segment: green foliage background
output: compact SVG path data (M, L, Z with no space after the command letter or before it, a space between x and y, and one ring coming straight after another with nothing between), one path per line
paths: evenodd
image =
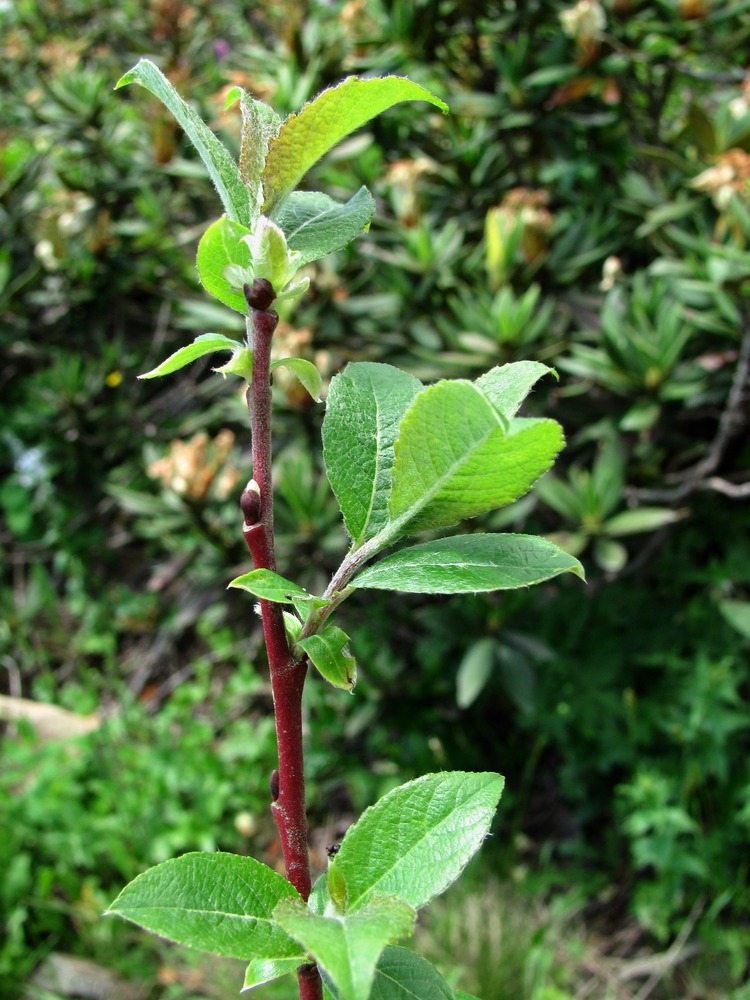
M612 888L656 939L667 941L698 901L705 947L723 946L736 982L744 976L750 819L748 641L747 378L750 361L750 93L743 60L750 36L747 2L611 2L600 31L560 20L569 3L452 3L435 0L249 5L20 1L0 11L0 430L1 682L4 691L103 715L102 728L59 749L22 726L5 731L0 748L1 979L9 994L51 946L109 959L132 932L99 921L112 890L153 862L190 849L271 850L265 787L273 756L269 698L256 624L242 595L223 589L246 566L235 500L250 463L242 399L202 363L158 385L134 379L199 332L235 332L238 318L200 292L193 265L195 246L218 204L201 165L165 111L144 92L112 93L115 80L141 56L153 57L231 146L238 147L238 115L222 113L224 90L238 83L285 114L346 74L404 73L447 100L452 115L396 107L314 169L314 187L343 198L367 183L379 204L371 231L354 247L310 268L312 292L282 325L283 354L308 356L330 376L348 360L388 360L423 378L475 376L496 363L531 358L556 366L561 381L536 387L526 413L554 416L566 429L568 448L538 492L482 526L551 534L587 564L589 586L566 580L530 592L450 599L356 595L345 614L361 670L354 700L310 684L308 711L316 731L335 734L310 746L312 809L320 827L361 808L399 780L442 767L503 771L508 788L490 852L496 870L522 872L531 887L580 883L591 898ZM345 538L318 459L321 409L279 376L278 515L283 573L316 590L342 553Z

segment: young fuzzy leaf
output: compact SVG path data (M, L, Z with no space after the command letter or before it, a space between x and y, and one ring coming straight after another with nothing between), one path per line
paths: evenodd
M241 346L237 341L220 334L208 333L196 337L193 343L178 350L154 369L137 377L141 379L148 379L162 376L173 373L205 355L220 351L230 350L234 352Z
M396 445L389 510L391 522L399 521L400 535L413 534L423 530L447 527L463 519L474 517L510 503L526 493L538 477L550 467L564 443L561 427L553 420L505 419L478 386L466 381L439 381L419 394L403 420Z
M307 961L306 956L277 960L255 959L250 962L246 970L242 991L247 991L257 986L263 985L274 980L295 972L299 965Z
M367 188L363 187L347 202L342 204L324 193L302 191L292 192L281 204L274 214L274 220L284 232L289 248L300 253L300 264L306 264L341 249L368 229L375 211L375 203Z
M285 367L294 374L315 402L319 402L322 390L322 379L318 370L311 362L301 358L284 358L271 362L270 368L272 372L279 367Z
M354 914L347 913L334 916L322 916L314 914L303 904L290 900L282 901L275 910L275 918L282 928L312 956L332 981L340 1000L361 1000L369 996L378 960L386 946L412 933L416 917L415 911L402 901L389 897L373 897Z
M297 186L300 180L317 161L347 136L390 107L405 101L427 101L447 113L447 105L421 86L404 78L390 76L380 79L363 80L351 76L335 87L323 92L284 122L277 137L270 141L262 178L265 202L263 210L267 213Z
M249 960L255 958L285 959L295 958L301 963L300 949L275 922L273 915L276 906L282 899L302 899L285 878L255 859L227 853L196 853L183 855L147 870L123 889L108 911L118 915L160 936L181 944L227 957Z
M348 896L348 913L356 912L375 893L395 896L415 908L421 907L453 882L476 852L487 834L504 785L503 777L494 773L445 772L421 777L393 790L368 809L346 833L335 861L346 881Z
M401 550L364 569L352 582L352 587L393 590L412 593L448 594L455 593L473 593L527 587L553 578L563 573L571 572L584 579L584 572L580 562L546 539L537 536L513 534L482 534L478 533L438 539Z
M138 83L158 98L173 115L195 146L208 171L220 197L227 215L233 220L245 226L250 224L250 208L248 192L243 182L237 165L226 148L191 107L182 99L173 86L154 63L147 59L142 59L117 82L115 89L134 83Z
M242 119L241 139L239 168L241 177L248 191L250 206L250 219L252 224L259 217L263 200L263 195L261 179L270 139L277 135L282 123L281 117L268 105L253 98L242 87L234 87L227 96L225 110L239 100Z
M356 662L349 652L349 638L338 626L326 625L321 632L298 641L298 645L303 649L322 676L334 686L351 692L356 682Z
M250 250L242 238L250 234L249 229L233 221L226 216L222 216L207 229L200 241L197 252L196 261L200 281L207 292L232 309L246 316L249 311L242 288L245 281L242 271L248 271L251 264Z
M293 603L293 598L309 598L310 596L303 588L270 570L264 569L257 569L234 579L229 583L228 587L242 589L262 599L278 603Z
M325 464L328 477L342 511L346 527L355 544L359 545L379 532L388 523L388 503L394 459L394 447L404 416L423 386L416 378L390 365L365 362L351 363L332 380L328 394L322 432Z

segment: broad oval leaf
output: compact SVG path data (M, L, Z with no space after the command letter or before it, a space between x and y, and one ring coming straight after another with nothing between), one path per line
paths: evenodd
M308 599L310 596L304 588L268 569L257 569L232 580L228 585L228 587L244 590L264 600L279 603L293 603L293 598Z
M386 589L412 593L448 594L485 592L525 587L551 579L569 571L584 579L584 571L579 561L548 540L537 536L507 533L501 534L476 533L439 539L403 549L364 569L350 584L356 588Z
M148 379L173 373L205 355L220 351L228 350L235 351L242 347L238 342L224 335L212 333L208 333L196 337L193 343L182 348L170 356L153 370L138 376L139 379Z
M348 913L331 916L316 915L303 904L290 900L283 900L275 910L275 918L284 930L310 954L331 980L340 1000L361 1000L369 996L378 960L386 946L412 933L417 913L403 901L389 897L373 897L355 913Z
M116 914L160 936L184 945L224 956L248 960L255 958L285 959L299 956L300 948L273 920L275 906L283 899L301 899L294 887L282 876L255 859L226 853L195 853L183 855L147 870L124 888L107 912Z
M390 76L385 78L364 80L351 76L335 87L325 91L304 106L300 112L287 118L275 139L271 139L262 176L266 213L295 188L300 180L317 161L344 138L381 113L398 103L416 100L427 101L447 113L447 105L424 88L405 78Z
M396 444L389 509L391 521L398 522L400 536L429 529L445 527L513 502L529 490L537 478L551 466L564 442L561 427L554 420L505 419L476 384L461 380L439 382L420 393L404 418Z
M251 233L249 229L233 221L226 216L222 216L219 220L210 225L199 242L196 259L196 263L200 280L207 292L232 309L246 316L249 311L242 287L241 272L249 268L251 263L250 251L243 238Z
M300 265L319 259L344 247L368 229L375 211L375 203L367 188L363 186L348 202L342 204L324 193L304 191L293 192L283 201L274 215L274 220L283 230L290 250L300 252Z
M322 432L325 464L328 477L342 511L346 528L357 546L376 534L388 523L388 508L394 459L394 445L404 416L423 386L416 378L390 365L366 362L350 363L343 372L333 378L328 394Z
M395 896L415 908L421 907L451 884L480 847L489 829L504 783L502 775L491 773L445 772L423 776L393 790L368 809L346 833L336 858L346 882L348 891L348 912L354 912L375 893Z
M356 662L349 650L349 637L340 629L333 625L326 625L321 632L298 641L298 645L303 649L322 676L334 686L351 692L356 682Z
M250 225L250 206L248 192L242 180L239 169L230 153L200 117L180 96L171 83L153 62L142 58L135 66L120 78L115 89L134 83L138 83L158 98L173 115L195 146L209 173L228 216L243 225Z

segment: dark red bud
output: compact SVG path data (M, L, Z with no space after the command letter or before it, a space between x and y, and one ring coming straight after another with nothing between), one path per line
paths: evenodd
M267 310L276 297L276 294L270 282L266 279L260 278L255 278L252 285L245 284L243 289L248 306L252 309L261 310Z
M259 487L254 480L250 480L240 498L240 506L245 520L245 524L249 526L253 526L259 523L261 516L261 499Z
M272 770L270 777L270 790L273 803L278 800L279 794L279 774L278 770Z

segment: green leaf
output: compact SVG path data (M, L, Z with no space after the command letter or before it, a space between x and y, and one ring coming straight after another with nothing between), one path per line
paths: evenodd
M356 682L356 662L349 652L349 637L340 629L333 625L326 625L321 632L310 636L298 642L322 676L334 686L351 692Z
M494 368L478 379L476 385L490 401L495 408L507 419L513 417L535 383L544 375L550 373L556 375L555 371L542 363L533 361L521 361Z
M272 362L270 366L272 371L279 367L285 367L293 373L315 401L319 403L322 390L322 379L318 370L311 362L301 358L284 358Z
M430 962L411 951L401 947L390 946L383 951L377 966L369 1000L452 1000L469 996L452 989L438 971ZM335 1000L341 1000L334 986L331 993Z
M398 899L378 896L372 898L356 912L324 916L314 914L304 904L291 900L282 901L275 910L275 919L316 961L332 981L340 1000L361 1000L369 996L378 960L386 946L412 933L416 917L415 910Z
M493 773L445 772L423 776L393 790L364 812L358 821L347 831L335 860L348 887L348 912L356 912L374 893L392 895L418 909L453 882L479 848L489 829L504 783L502 776Z
M685 512L667 508L643 507L625 511L611 517L605 522L602 528L608 535L618 537L627 535L653 531L675 522L685 516Z
M423 87L404 78L391 76L380 79L362 80L351 76L335 87L327 90L305 105L299 113L291 115L282 125L277 137L270 142L262 177L265 200L263 210L267 212L295 188L300 180L317 161L344 138L381 113L398 103L414 100L426 100L447 113L447 106Z
M234 221L246 226L250 224L250 208L248 192L243 182L237 165L226 148L197 114L180 96L170 82L152 61L143 58L119 80L115 89L137 82L159 99L176 119L195 146L218 192L227 215Z
M456 678L456 703L459 708L464 709L470 706L476 699L485 686L492 672L496 659L497 642L493 638L485 637L472 644L463 657L457 671Z
M248 347L242 346L237 346L233 352L232 357L223 365L212 368L213 371L226 377L229 374L234 374L244 379L249 385L252 379L253 365L253 353Z
M564 442L561 427L553 420L512 419L509 424L477 385L461 380L439 382L419 394L403 420L396 444L389 509L391 521L398 521L401 535L447 526L513 502L529 490L537 478L551 466Z
M283 899L302 899L285 878L255 859L226 853L190 853L156 866L141 874L124 888L107 912L118 915L160 936L184 945L224 956L248 960L254 958L297 959L298 963L305 960L299 948L275 922L273 916L274 907Z
M246 316L248 312L248 306L242 289L246 279L243 275L243 271L249 272L251 267L250 249L242 239L251 231L224 215L207 229L199 243L196 260L200 281L207 292L232 309Z
M282 123L281 117L268 105L253 98L242 87L234 87L228 95L225 104L225 110L239 99L242 119L240 158L239 167L240 175L247 189L250 203L250 223L256 221L260 214L263 201L263 193L261 179L270 139L277 135Z
M325 463L328 477L342 511L346 527L355 544L359 545L379 532L388 523L388 507L394 458L394 445L404 416L423 386L416 378L392 366L367 362L350 363L343 372L333 378L328 394L322 432Z
M257 986L262 985L296 971L299 965L307 961L306 956L277 960L269 959L253 959L246 969L243 987L243 991L249 990Z
M584 571L579 561L566 553L555 544L537 536L516 534L482 534L478 533L438 539L401 550L364 569L352 582L352 587L435 594L472 593L511 589L533 585L571 571L583 579Z
M375 202L366 187L362 187L349 201L342 204L322 192L294 191L283 201L274 215L274 219L284 232L290 249L301 254L300 263L305 264L323 257L342 248L368 229L375 211Z
M148 379L173 373L205 355L219 351L229 350L235 351L242 346L237 341L220 334L208 333L196 337L192 344L180 349L169 357L153 370L138 376L139 379Z
M286 579L273 571L265 569L257 569L234 579L229 583L228 587L242 589L262 599L278 603L293 603L293 598L310 598L308 592L298 585Z
M718 602L719 609L725 620L744 637L750 639L750 601L746 601L733 599L725 599Z
M605 572L614 573L619 573L628 562L628 551L621 543L609 538L599 537L595 539L593 548L595 561Z

